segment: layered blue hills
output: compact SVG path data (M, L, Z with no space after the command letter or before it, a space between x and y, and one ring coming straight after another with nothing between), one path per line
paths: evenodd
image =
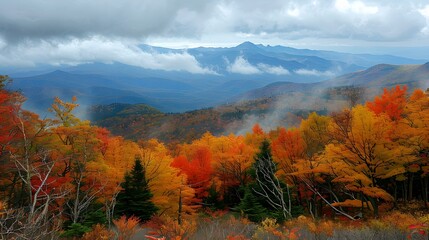
M149 69L118 62L105 63L99 62L94 62L70 66L66 65L58 66L51 66L47 65L28 68L16 68L4 69L1 74L8 74L14 79L10 88L21 91L28 98L25 107L42 114L46 112L56 95L67 101L73 96L77 96L80 104L84 107L97 104L126 103L144 103L166 112L179 112L215 106L229 101L235 97L275 82L308 83L321 82L368 68L377 64L421 64L426 61L387 55L354 54L293 48L281 46L274 46L256 45L250 42L245 42L235 47L227 48L211 48L173 49L163 48L146 45L140 45L141 50L148 53L165 54L177 54L186 53L192 56L202 68L210 69L210 73L193 73L185 71L156 69Z

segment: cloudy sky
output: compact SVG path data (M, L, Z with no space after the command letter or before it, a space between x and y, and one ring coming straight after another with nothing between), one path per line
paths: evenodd
M0 0L0 66L31 66L39 64L75 64L97 61L108 62L117 61L133 65L154 69L181 70L197 73L210 73L209 69L202 68L195 59L185 51L173 54L160 54L141 50L138 45L144 43L159 46L178 48L187 48L199 46L233 46L245 41L257 43L315 49L328 49L352 52L387 53L411 57L429 59L429 2L425 0L394 1L390 0L280 0L135 0L76 0L70 1L48 0Z

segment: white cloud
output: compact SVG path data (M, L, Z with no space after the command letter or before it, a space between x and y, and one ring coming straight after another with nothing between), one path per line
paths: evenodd
M6 41L5 40L1 38L1 35L0 37L0 50L6 47L7 45Z
M357 40L383 42L398 42L415 38L425 25L423 17L419 14L415 14L421 0L399 2L384 0L380 1L356 0L332 0L328 1L292 0L288 1L280 0L272 0L270 4L257 0L250 0L246 1L233 1L221 2L221 8L215 8L213 13L207 22L202 35L212 31L220 33L230 32L246 34L250 36L258 36L262 32L267 33L259 39L270 39L275 38L293 40L312 38L317 39L331 39L331 42Z
M255 66L254 66L241 56L238 56L233 63L228 65L227 70L228 71L232 73L245 74L259 74L263 72L260 70Z
M259 43L269 43L275 40L277 44L285 45L306 43L306 47L313 48L315 43L327 46L334 46L355 44L359 46L365 45L382 46L386 43L398 46L408 46L416 42L429 43L429 6L426 0L393 1L389 0L372 1L368 0L271 0L268 5L265 1L255 0L184 0L180 1L162 0L153 1L149 0L79 0L69 1L47 0L42 1L32 0L2 0L0 4L0 9L4 9L0 15L0 39L0 50L13 47L22 48L19 54L26 52L23 48L27 47L29 51L33 51L32 46L54 43L68 44L72 38L81 41L99 36L114 42L123 42L129 48L127 41L141 42L150 42L155 45L161 40L178 41L183 42L182 46L192 45L197 46L205 41L212 45L221 45L226 43L230 46L249 40ZM77 55L71 60L66 55L63 60L56 52L46 54L55 57L50 62L66 61L86 61ZM157 61L172 61L180 56L155 56L151 65L159 65ZM20 58L26 62L26 53L22 57L10 55L14 58ZM193 60L182 54L188 62ZM197 66L192 71L200 71ZM171 69L173 64L167 64ZM45 55L40 57L48 59Z
M288 9L287 12L287 14L293 17L299 17L300 15L300 10L297 8L291 8L293 9Z
M426 26L420 31L424 34L429 35L429 4L425 6L425 7L418 10L420 14L426 18Z
M277 75L289 75L290 73L289 71L281 66L273 66L261 63L257 65L259 69L267 73Z
M44 64L59 65L63 64L68 65L74 65L91 62L106 62L104 63L118 62L134 66L150 69L172 71L186 71L191 73L204 74L216 74L216 72L201 66L197 60L191 55L185 51L178 53L167 53L147 52L143 51L131 42L115 40L110 40L103 37L93 37L84 40L75 38L68 41L55 42L49 41L42 41L35 43L30 43L13 46L0 50L0 65L7 66L32 66L40 63Z
M429 18L429 4L424 7L425 8L419 9L419 11L420 13L427 18Z
M360 1L354 1L350 2L347 0L336 0L335 3L335 7L341 12L348 12L350 11L354 13L363 14L376 14L379 10L380 9L376 6L370 6Z
M320 71L313 69L299 69L294 71L296 74L303 75L318 76L322 76L331 77L335 76L335 73L331 71Z
M265 31L265 38L282 37L286 39L303 39L308 37L334 39L355 39L376 41L395 41L412 38L427 26L421 14L415 14L428 2L423 0L398 1L384 0L375 1L365 0L328 0L324 1L304 0L273 0L268 3L258 0L220 0L185 0L181 1L161 0L154 1L148 0L90 0L61 1L55 0L14 0L12 1L0 1L0 9L7 9L0 16L0 33L11 45L15 42L39 39L73 37L82 38L99 35L107 37L119 37L143 40L149 37L185 37L191 39L198 39L212 33L233 37L237 33L258 35Z
M0 1L0 9L4 10L0 16L0 33L12 42L39 39L71 37L87 37L97 35L102 35L108 37L117 36L129 38L140 39L153 35L175 36L196 34L200 23L199 19L203 19L210 15L210 10L217 4L212 0L185 0L181 1L161 0L154 1L150 0L123 0L119 1L113 0L79 0L69 1L47 0L42 1L34 0L14 0L12 1Z
M260 74L264 73L276 75L289 75L290 73L289 71L281 66L272 66L267 64L259 63L255 66L250 63L242 56L238 56L234 61L233 63L229 63L227 59L224 60L226 60L228 64L227 69L228 72L233 73L244 74L248 75L253 74Z

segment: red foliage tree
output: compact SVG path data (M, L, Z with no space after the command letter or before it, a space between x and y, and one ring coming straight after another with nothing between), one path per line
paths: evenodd
M402 118L402 114L404 110L406 103L406 96L407 86L403 86L402 88L398 85L390 90L387 90L385 87L383 94L375 97L373 102L367 102L367 107L376 114L378 115L382 113L386 114L391 120L396 121Z
M173 167L180 169L182 173L186 174L187 178L187 184L191 187L195 189L195 197L201 200L208 195L207 191L210 186L212 177L213 170L211 164L211 152L207 147L203 146L197 146L195 150L192 155L191 159L189 160L184 156L180 156L175 158L172 164Z

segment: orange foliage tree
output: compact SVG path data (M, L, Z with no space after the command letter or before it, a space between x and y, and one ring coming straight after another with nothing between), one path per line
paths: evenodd
M287 130L283 128L280 128L278 136L272 143L272 150L274 159L278 164L279 171L285 180L287 180L288 184L295 185L297 184L297 179L291 176L291 173L295 172L294 164L299 160L304 158L305 154L305 143L299 130L300 129L293 129Z
M240 189L246 185L249 181L249 170L252 164L254 155L256 150L244 142L246 140L241 136L230 135L219 137L212 143L213 160L215 169L215 175L220 183L221 195L225 201L232 202L238 202L237 196L240 196Z
M397 177L397 180L402 183L402 187L403 191L402 196L404 200L412 199L416 192L412 190L416 180L421 183L421 197L427 204L428 200L429 156L429 100L428 96L424 94L422 90L416 89L409 98L404 108L403 114L404 116L398 124L398 128L394 131L396 140L401 144L412 149L416 158L412 161L403 162L404 173Z

